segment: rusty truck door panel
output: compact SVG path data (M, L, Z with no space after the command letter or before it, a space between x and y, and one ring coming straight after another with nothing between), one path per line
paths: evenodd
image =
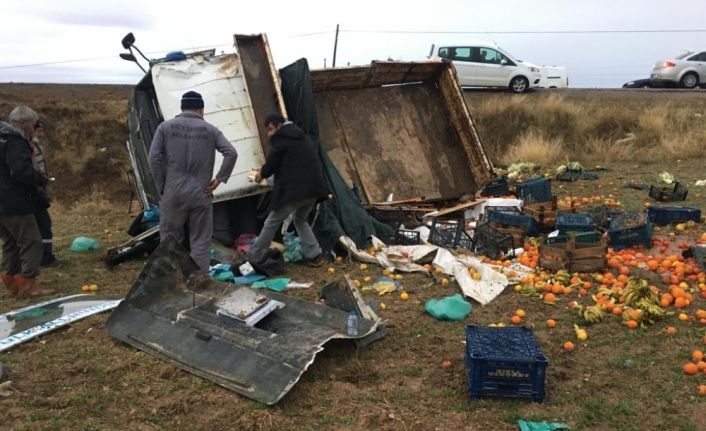
M371 66L339 69L328 69L311 72L315 103L320 126L321 143L347 182L358 187L364 203L382 202L390 192L398 201L422 196L426 199L454 199L474 192L493 176L493 170L464 99L452 65L448 63L426 63L374 62Z
M272 59L266 34L248 35L235 34L234 38L236 47L245 77L247 90L252 104L263 150L267 155L269 137L267 136L263 122L269 114L277 113L285 117L287 116L281 93L279 78Z

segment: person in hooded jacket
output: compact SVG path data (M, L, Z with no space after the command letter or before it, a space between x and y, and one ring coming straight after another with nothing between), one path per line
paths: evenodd
M46 185L48 179L33 168L31 142L38 116L33 110L25 106L19 106L11 111L7 122L0 123L0 238L3 242L2 281L12 296L20 297L53 294L53 290L40 288L37 282L43 251L41 237L34 214L43 203L37 188Z
M293 223L299 235L303 249L303 253L310 266L319 266L323 264L322 250L307 219L317 202L328 197L328 189L316 147L303 130L279 115L273 114L267 117L264 124L270 139L270 150L265 163L255 177L256 183L274 175L274 185L271 198L270 212L256 241L249 253L249 258L257 262L265 255L281 224L289 215L293 213Z

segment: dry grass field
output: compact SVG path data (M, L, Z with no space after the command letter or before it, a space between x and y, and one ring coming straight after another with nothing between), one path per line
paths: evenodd
M706 99L702 91L690 92L642 90L592 91L532 92L522 96L493 92L466 92L466 99L478 123L484 143L493 160L499 163L510 163L520 160L548 164L571 160L604 162L635 160L643 162L664 159L685 159L706 156Z

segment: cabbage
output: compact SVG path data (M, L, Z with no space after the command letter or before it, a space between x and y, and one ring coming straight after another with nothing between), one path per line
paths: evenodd
M675 177L671 173L664 171L659 174L658 178L659 182L666 184L671 184L675 181Z

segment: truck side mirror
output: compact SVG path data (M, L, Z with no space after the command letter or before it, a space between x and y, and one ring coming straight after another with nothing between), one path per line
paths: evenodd
M121 42L124 49L128 49L134 44L135 40L135 38L132 32L130 32L123 38Z

